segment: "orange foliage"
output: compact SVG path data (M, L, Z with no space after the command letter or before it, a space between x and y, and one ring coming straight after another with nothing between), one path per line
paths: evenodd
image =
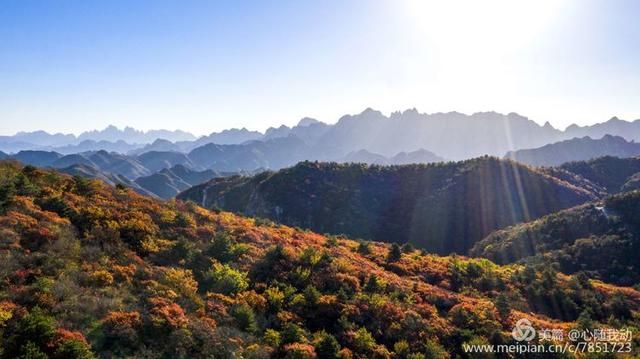
M139 326L141 323L141 317L139 312L135 311L129 312L111 312L103 319L103 323L113 327L124 328L133 328Z
M173 303L162 297L154 297L149 299L149 303L153 306L150 311L152 321L157 325L162 326L166 325L173 328L177 328L185 326L188 322L188 320L183 309L180 305Z
M114 265L111 267L113 271L115 278L122 281L131 282L132 279L136 271L136 266L132 264L124 266L118 265Z
M71 331L61 328L57 328L56 334L53 345L57 347L61 345L63 342L70 341L76 341L81 342L87 344L87 341L85 337L82 333L75 331Z
M237 300L241 302L245 302L246 303L253 308L259 311L264 311L267 305L267 301L264 296L261 295L252 290L246 291L239 294Z
M313 346L305 343L292 343L284 346L285 357L289 358L302 359L313 359L317 357L315 350Z
M369 254L357 253L358 242L344 238L332 244L322 235L245 218L226 212L207 211L191 203L158 201L138 195L131 191L118 191L96 181L93 195L83 196L61 189L66 185L71 189L73 180L59 175L58 186L44 191L59 196L74 214L73 223L55 213L41 210L34 198L17 196L10 210L0 217L0 255L15 251L2 282L2 295L12 301L0 302L0 327L20 306L29 307L38 304L56 314L69 309L39 277L56 279L56 290L62 290L73 278L80 277L105 288L86 287L86 282L70 283L99 306L94 312L76 316L84 321L74 327L61 320L68 328L80 329L87 317L102 318L101 325L107 338L132 338L129 346L152 342L142 324L150 323L169 330L156 330L151 332L190 336L194 342L213 336L212 342L224 341L224 345L238 346L238 354L246 355L249 347L263 356L259 335L268 327L279 331L291 322L305 328L307 340L323 327L310 325L343 317L348 327L330 333L344 346L348 346L359 327L365 327L378 344L365 355L386 357L395 340L389 337L400 336L412 345L431 340L443 343L455 340L458 329L504 329L492 302L499 291L514 292L519 298L517 310L512 308L509 320L528 317L536 327L567 328L575 323L552 320L530 309L511 274L515 266L502 266L490 273L503 281L506 289L481 291L471 286L450 291L451 263L460 263L460 269L477 260L420 254L419 250L403 254L399 261L389 264L386 259L389 248L387 244L371 243ZM247 249L244 254L225 263L237 270L249 273L249 288L231 296L203 291L203 275L211 266L211 242L217 235L226 235ZM606 298L621 293L636 315L640 304L640 292L593 281L594 290ZM230 328L237 320L229 315L237 304L247 304L259 328L251 335ZM36 247L46 243L65 244L62 233L72 233L83 248L79 258L68 259L64 248L52 255ZM261 271L267 279L254 277L252 272L274 246L283 245L283 259ZM277 354L287 353L295 357L315 358L313 346L305 343L291 343L275 349ZM276 307L267 304L268 289L276 287L283 293ZM85 340L80 333L62 329L57 332L60 340ZM340 351L341 358L363 357L363 352L351 346ZM367 279L374 275L387 286L364 290ZM317 261L303 261L300 254L310 248L318 254ZM310 287L318 293L307 303L304 290ZM559 276L558 285L566 288L571 277ZM126 308L133 311L113 311L114 308ZM113 296L102 302L100 295Z
M342 359L351 359L353 358L353 354L352 351L347 348L342 348L338 353L338 357Z
M0 328L4 323L5 322L13 317L13 313L17 306L16 304L8 301L0 301Z

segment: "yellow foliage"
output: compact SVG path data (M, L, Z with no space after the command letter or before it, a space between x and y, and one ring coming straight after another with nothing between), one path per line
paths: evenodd
M174 242L168 240L150 237L145 237L142 241L140 245L142 250L147 253L157 253L172 247L174 244Z
M171 210L165 209L163 209L158 213L160 221L164 223L171 223L175 220L176 216L176 212Z
M162 279L162 283L170 287L180 294L187 296L191 296L196 293L198 287L198 283L194 278L191 270L179 268L167 268L163 270L164 276Z
M109 272L106 270L96 270L89 275L89 280L93 285L102 286L108 286L112 284L113 282L113 275Z
M7 321L13 317L13 311L16 307L16 305L10 302L0 302L0 327Z
M259 294L252 290L250 291L246 291L239 294L237 298L238 302L244 302L253 308L259 311L264 311L266 307L267 303L267 299L263 296Z

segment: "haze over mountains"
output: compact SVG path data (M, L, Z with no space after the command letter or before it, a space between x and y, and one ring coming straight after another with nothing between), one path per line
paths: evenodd
M111 125L102 130L94 130L84 132L77 136L70 134L50 134L44 131L24 132L20 132L12 136L0 136L0 149L9 152L14 152L27 149L56 149L60 152L65 152L65 148L73 149L74 146L85 147L85 150L103 149L110 150L104 146L112 146L114 151L128 151L127 146L150 143L159 138L174 141L192 141L196 139L195 135L179 130L174 131L164 130L158 130L142 131L129 127L121 129Z
M41 131L0 137L0 150L9 153L29 149L52 150L65 154L104 149L125 154L147 147L144 151L153 150L169 150L187 153L198 147L211 143L222 145L241 144L252 141L265 141L293 136L304 142L314 158L306 159L337 159L352 152L364 150L390 158L401 152L409 152L424 149L450 160L460 160L485 155L502 156L509 151L538 147L558 141L587 136L597 140L607 134L622 137L629 141L640 141L640 121L629 122L614 118L606 122L591 126L570 126L564 131L555 128L548 123L542 126L523 116L513 113L505 115L493 112L483 112L466 115L458 112L423 114L414 109L391 113L388 117L370 108L359 114L342 116L335 124L326 124L310 118L303 118L296 126L272 128L262 133L245 129L230 129L198 138L183 131L154 130L145 132L128 127L122 130L110 126L100 131L88 131L77 136L66 134L51 134Z
M557 166L567 162L588 160L603 156L614 156L622 158L628 157L632 157L640 155L640 143L630 142L619 136L613 136L608 134L599 139L593 139L589 137L576 138L546 145L539 148L531 149L526 149L508 152L505 157L519 162L536 166Z
M153 151L144 153L138 156L129 156L107 151L85 152L77 154L63 155L55 152L39 151L22 151L14 155L4 157L17 160L25 164L41 167L49 167L59 169L63 172L71 174L100 179L112 185L121 184L130 187L142 194L156 196L162 198L170 198L189 187L206 181L216 177L239 173L250 174L251 172L236 171L232 173L224 173L210 169L206 169L202 166L191 161L186 154L175 152L161 152Z

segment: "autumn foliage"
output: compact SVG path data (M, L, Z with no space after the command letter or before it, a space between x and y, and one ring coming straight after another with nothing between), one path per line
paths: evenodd
M127 189L0 161L0 333L0 357L77 358L107 357L248 358L443 358L460 356L463 342L510 342L513 322L522 317L549 328L571 328L588 313L590 320L603 326L638 328L640 295L639 291L603 283L583 277L560 275L551 268L542 269L516 264L500 266L486 260L426 254L411 248L395 248L383 243L357 241L341 237L330 237L222 212L205 210L192 203L176 201L163 202L140 196Z

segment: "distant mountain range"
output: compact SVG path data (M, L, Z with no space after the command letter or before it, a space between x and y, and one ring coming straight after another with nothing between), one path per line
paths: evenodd
M82 133L77 138L78 141L88 140L117 142L121 140L133 144L150 143L157 139L164 139L175 142L176 141L191 141L197 138L192 134L181 130L169 131L171 130L159 130L141 131L130 127L126 127L121 130L116 127L111 125L102 130L98 131L95 130Z
M465 253L474 243L495 230L598 198L598 193L583 185L580 176L565 173L563 179L510 161L484 157L467 161L424 165L388 166L307 162L276 172L266 172L250 177L235 176L215 179L192 188L178 195L178 199L189 200L210 208L218 208L248 215L267 218L289 225L308 228L321 233L345 234L358 238L412 243L429 251L440 253Z
M179 193L193 186L210 180L217 177L232 175L236 175L236 173L229 174L216 172L211 170L197 171L188 168L182 165L176 165L170 168L165 168L153 174L147 176L139 177L134 180L120 174L103 171L91 165L79 164L73 164L72 166L57 169L61 172L74 175L101 180L111 185L123 185L134 190L139 193L144 195L166 199L174 197Z
M624 158L638 156L640 155L640 143L626 141L623 137L609 135L605 135L600 139L593 139L589 137L575 138L550 144L534 149L525 149L506 153L505 157L519 162L536 166L557 166L567 162L588 160L599 157L606 156L612 156Z
M254 174L253 172L242 171L236 172L222 172L210 170L206 170L198 171L181 164L178 164L172 167L163 169L151 175L137 178L134 182L142 188L152 193L159 198L167 199L172 198L184 190L208 181L214 178L218 178L236 175L243 175L248 176Z
M309 147L309 159L337 160L351 153L363 150L390 158L401 152L411 152L424 149L450 160L460 160L485 155L502 156L509 151L534 148L560 141L586 136L596 139L608 134L622 137L629 141L640 141L640 120L629 122L614 118L606 122L591 126L570 126L564 131L556 129L548 123L541 126L525 117L512 113L506 115L493 112L484 112L467 115L457 112L425 114L412 109L386 116L372 109L367 109L360 114L343 116L334 124L326 124L310 118L304 118L294 127L283 126L268 129L265 133L244 129L230 129L198 138L184 131L155 130L144 132L128 127L121 129L111 126L99 131L89 131L77 136L65 134L51 134L41 131L21 133L11 136L0 136L0 151L13 153L23 150L47 150L66 154L90 151L106 150L127 154L138 154L152 150L163 151L189 152L197 148L211 143L219 145L239 145L254 141L266 142L278 138L296 137Z
M261 168L277 169L290 166L300 161L310 157L315 157L308 145L300 139L290 135L289 137L277 138L266 141L253 141L240 145L221 145L210 143L192 150L188 155L192 161L206 168L210 168L225 171L254 170Z
M583 137L587 136L593 138L600 138L608 134L610 135L622 137L630 141L640 142L640 119L633 121L628 121L622 120L616 117L614 117L604 123L600 123L589 126L579 126L574 124L570 126L564 131L567 135L568 138L577 137Z
M101 171L90 165L78 164L74 164L67 167L57 169L61 172L74 176L79 176L89 178L98 179L112 186L119 185L123 185L134 190L138 193L152 197L159 197L154 193L140 186L136 183L125 176Z
M244 128L240 129L230 129L217 133L213 133L207 136L201 137L193 142L190 147L194 148L205 144L212 143L224 145L233 144L240 144L248 141L259 140L263 137L262 133L255 131L251 131ZM184 148L189 150L189 147Z
M182 141L193 141L197 138L189 133L179 130L174 131L164 130L158 130L142 131L127 127L120 129L114 126L109 126L104 129L84 132L77 136L70 134L50 134L44 131L26 132L20 132L12 136L0 136L0 149L9 152L16 152L22 150L54 150L63 153L71 153L89 150L97 150L101 149L122 152L128 151L142 144L150 143L158 139L165 139L173 142Z

